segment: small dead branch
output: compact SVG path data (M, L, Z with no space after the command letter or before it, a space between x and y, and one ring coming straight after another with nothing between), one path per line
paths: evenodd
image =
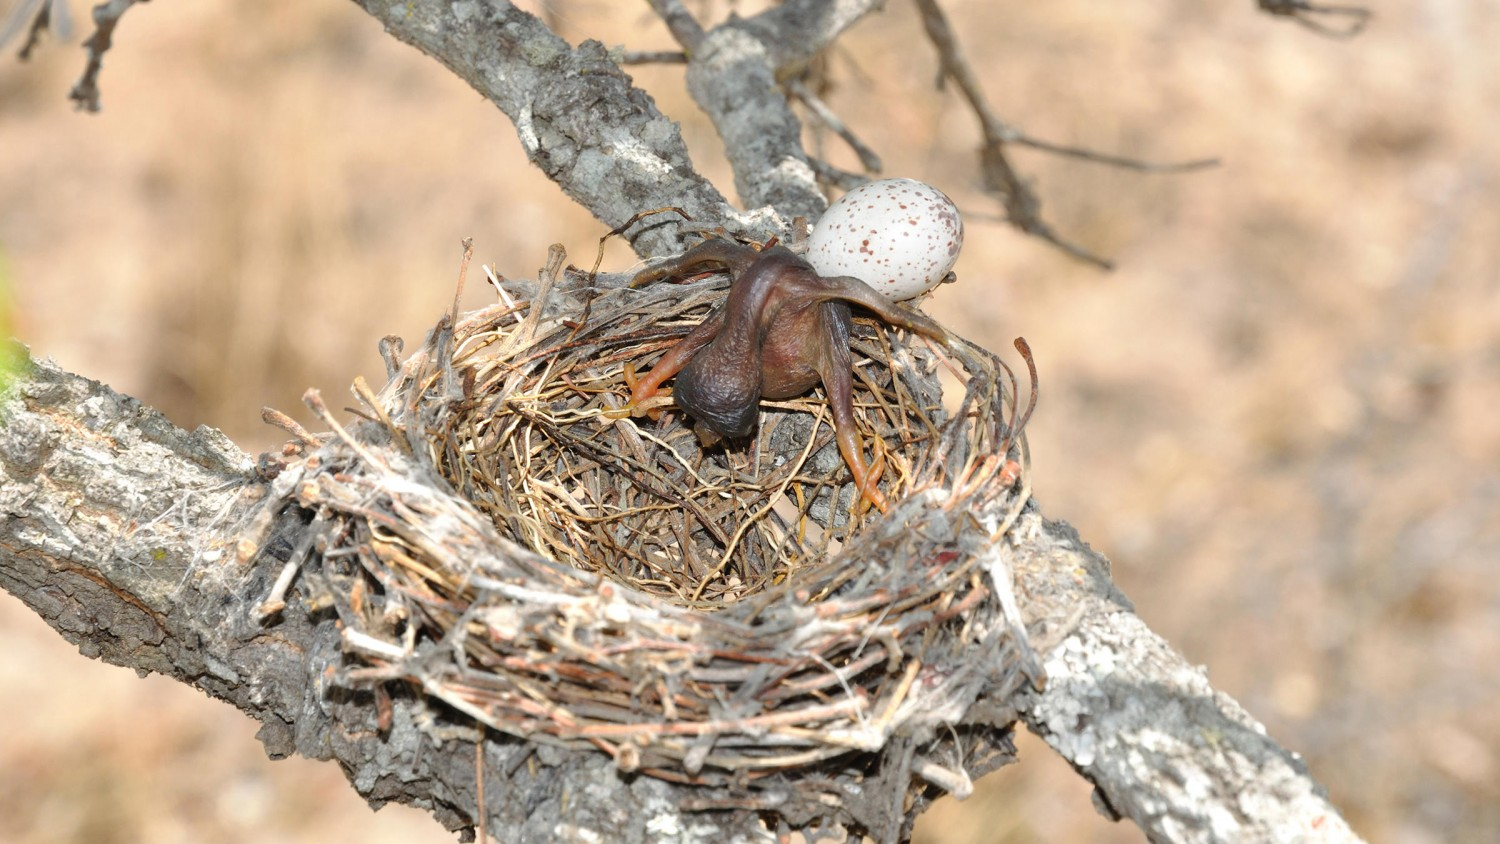
M67 0L22 0L12 11L0 31L0 47L10 42L24 27L27 31L27 37L18 53L18 59L28 61L33 51L39 44L43 34L50 31L61 41L66 41L72 37L72 22Z
M626 65L653 64L686 64L688 60L687 52L681 51L642 51L624 50L619 55L619 63Z
M817 158L809 158L809 162L820 184L830 185L845 191L851 190L870 181L868 177L861 174L849 172L833 166Z
M93 8L92 15L95 25L95 32L85 43L88 58L84 72L70 91L69 98L82 110L97 112L100 108L100 92L98 81L104 55L112 46L113 31L123 16L134 4L147 0L106 0Z
M1007 144L1018 144L1061 155L1147 172L1186 172L1216 165L1218 161L1210 159L1174 164L1154 164L1041 141L1030 137L1007 125L994 114L938 0L916 0L928 36L939 53L943 76L956 84L979 120L984 138L980 156L985 187L999 196L1011 224L1052 244L1075 258L1107 270L1113 267L1110 261L1062 237L1040 215L1040 200L1012 166L1006 151Z
M666 25L673 36L685 49L685 57L698 49L705 35L704 28L680 0L650 0L650 4Z
M858 138L830 107L800 80L792 79L786 83L787 90L830 130L840 137L858 156L862 166L868 173L879 174L882 170L882 162L879 156Z
M1264 12L1273 16L1289 18L1305 28L1327 37L1344 39L1356 37L1365 29L1373 15L1369 9L1356 6L1313 3L1305 0L1257 0L1258 7ZM1327 19L1344 19L1345 26L1332 26L1327 23Z

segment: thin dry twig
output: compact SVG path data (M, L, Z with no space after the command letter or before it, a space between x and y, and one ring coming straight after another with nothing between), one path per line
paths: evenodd
M93 8L92 17L95 24L95 31L85 43L88 58L84 72L70 91L69 97L78 108L92 112L100 111L100 92L98 81L104 55L112 46L113 31L123 16L134 4L147 0L106 0Z
M680 0L650 0L651 6L667 26L672 35L684 48L686 55L697 51L706 33L702 26Z
M869 178L861 174L849 172L833 166L815 157L809 157L808 162L820 184L835 186L841 190L847 191L869 182Z
M643 51L625 50L619 53L618 61L624 65L655 64L685 64L689 61L686 51Z
M1257 5L1262 11L1274 16L1290 18L1302 26L1324 36L1342 39L1353 38L1364 30L1373 16L1369 9L1357 6L1313 3L1305 0L1257 0ZM1345 18L1347 23L1342 27L1332 26L1325 22L1325 18Z
M1007 125L994 114L938 0L916 0L928 36L939 53L944 77L953 80L979 120L984 139L980 155L985 186L999 196L1011 224L1052 244L1073 257L1107 270L1114 266L1110 261L1062 237L1041 216L1039 199L1017 172L1007 156L1006 144L1018 144L1057 154L1141 171L1170 173L1187 172L1217 165L1217 160L1207 159L1174 164L1155 164L1037 140Z
M858 156L862 166L868 173L877 174L882 171L882 162L879 156L858 138L827 104L812 91L800 79L791 79L786 84L787 90L830 130L840 137Z
M68 41L72 36L72 22L67 0L22 0L13 10L0 29L0 47L10 42L24 27L27 31L27 36L17 55L20 60L27 61L45 33L51 31L60 41Z

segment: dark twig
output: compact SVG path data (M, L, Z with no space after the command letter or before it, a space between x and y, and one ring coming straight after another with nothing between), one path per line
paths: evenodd
M916 0L927 33L940 55L943 75L955 82L980 121L984 142L981 152L981 164L986 188L999 195L1011 224L1024 231L1042 238L1074 257L1105 269L1113 269L1109 261L1061 238L1040 216L1040 201L1010 164L1004 146L1014 134L991 110L976 77L965 58L944 12L935 0Z
M619 63L623 65L656 64L686 64L688 60L687 52L681 51L630 51L626 50L619 54Z
M651 6L667 26L674 38L690 54L697 50L705 34L704 30L695 17L686 8L680 0L650 0Z
M936 0L916 0L927 34L939 53L943 76L955 82L979 120L984 137L981 162L986 189L999 194L1010 223L1023 231L1046 240L1073 257L1106 269L1113 268L1109 261L1060 237L1040 215L1040 201L1010 163L1005 148L1007 144L1017 144L1057 154L1145 172L1185 172L1215 165L1218 161L1212 159L1173 164L1157 164L1045 142L1028 136L1000 120L991 109L944 12Z
M788 92L805 105L813 115L829 129L840 137L858 156L862 166L868 173L879 174L882 170L882 162L878 154L865 145L833 111L827 104L798 79L792 79L786 85Z
M70 91L69 98L81 109L92 112L100 111L100 91L98 85L98 77L101 70L104 53L111 49L113 32L120 19L131 6L146 0L107 0L93 8L92 15L95 25L95 31L85 44L88 55L86 67L81 77Z
M867 183L871 180L864 175L843 170L817 158L809 157L808 162L814 172L819 183L834 186L843 191L848 191Z
M23 0L10 14L0 32L0 47L9 42L24 27L28 28L27 38L18 52L18 58L23 61L29 60L32 52L39 44L43 33L50 31L60 40L65 41L71 38L72 23L66 0Z
M1159 163L1102 153L1082 148L1057 144L1033 138L1012 127L1001 126L1008 134L1006 142L1028 147L1062 156L1075 158L1121 168L1143 172L1176 174L1217 167L1221 162L1218 158L1197 159L1184 162Z
M39 46L42 33L51 29L50 21L53 6L51 2L44 2L37 11L28 30L26 39L18 53L18 58L23 61L29 60L34 49ZM0 42L7 41L11 35L8 31L4 36L0 38ZM65 4L59 4L59 8L66 8Z
M1258 7L1267 14L1289 18L1308 29L1328 37L1344 39L1356 36L1364 30L1374 13L1363 7L1312 3L1305 0L1257 0ZM1341 17L1349 19L1347 25L1341 28L1328 25L1314 16Z

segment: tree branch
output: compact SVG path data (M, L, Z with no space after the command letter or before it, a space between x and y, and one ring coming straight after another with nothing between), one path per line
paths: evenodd
M773 64L782 78L800 73L805 65L839 38L845 31L871 12L883 9L886 0L786 0L744 22L771 49Z
M799 216L815 221L827 204L818 186L814 168L801 143L802 127L781 88L781 83L800 74L807 63L860 18L884 4L867 0L796 0L774 7L748 20L734 16L706 33L677 0L653 0L653 6L688 53L687 85L692 96L714 124L724 144L740 200L746 208L772 207L787 221Z
M301 575L302 601L289 602L274 624L262 626L257 608L304 531L307 514L294 511L280 514L260 552L244 543L247 515L271 487L251 474L251 460L214 429L182 432L156 412L101 385L42 362L25 364L0 405L0 514L0 587L17 596L87 656L142 671L160 672L234 705L262 723L258 736L273 759L294 754L338 762L360 794L375 805L393 801L428 809L449 829L470 830L477 824L476 728L453 723L450 710L399 689L385 701L329 683L345 660L337 620L306 597L319 591L314 576ZM702 816L683 815L669 784L649 777L621 777L609 757L537 746L491 732L482 743L486 806L491 828L506 828L508 841L578 840L577 830L600 830L612 841L640 844L653 840L650 823L703 824ZM757 816L745 813L712 817L724 841L764 840Z
M12 10L4 24L0 26L0 47L8 44L24 27L27 31L27 36L17 55L22 62L28 60L45 32L51 32L58 40L65 41L71 38L72 25L67 0L21 0Z
M1191 842L1286 841L1354 842L1358 840L1297 755L1279 746L1235 700L1210 686L1204 669L1192 665L1145 625L1109 578L1109 562L1091 549L1065 523L1044 523L1015 548L1013 562L1028 628L1037 638L1052 630L1066 631L1043 658L1048 681L1043 692L1024 691L1018 704L1023 721L1097 787L1096 802L1106 816L1133 820L1152 841Z
M1373 14L1370 10L1364 7L1348 5L1331 5L1309 2L1305 0L1257 0L1258 8L1269 15L1289 18L1306 28L1324 36L1340 39L1354 38L1365 29ZM1343 22L1342 26L1330 25L1329 20Z
M0 513L0 586L16 595L89 656L174 677L237 706L263 723L259 736L273 758L296 754L338 761L360 793L375 803L398 801L428 809L449 828L470 829L477 824L476 728L414 690L358 692L329 683L344 659L339 624L326 607L328 586L315 565L301 565L297 591L273 624L262 626L257 609L280 571L313 550L298 542L313 515L293 506L276 514L271 525L249 525L255 503L293 479L265 480L251 473L251 461L215 430L181 431L136 401L44 362L23 365L0 406ZM1006 540L985 541L990 566L1011 569L1020 587L1021 614L1049 675L1044 692L983 692L953 723L992 730L1021 717L1096 784L1106 806L1139 824L1154 841L1357 840L1294 755L1277 746L1252 719L1144 626L1108 578L1108 562L1087 548L1066 524L1046 521L1032 508ZM624 777L604 753L570 751L489 732L480 749L487 821L516 841L545 841L591 829L623 842L645 841L665 824L683 829L711 824L716 841L764 840L760 808L807 825L820 817L796 795L768 796L755 807L647 776ZM873 774L852 763L847 770L874 795L900 794L913 773L961 793L969 777L1007 762L1002 732L981 732L955 770L883 766ZM902 840L925 801L910 810L870 829L883 840ZM880 759L912 759L890 746Z
M383 23L389 33L441 62L512 119L529 159L572 198L612 229L642 210L667 206L680 207L700 223L725 226L760 238L775 233L776 226L755 215L739 215L716 189L695 170L677 125L660 113L649 96L635 86L599 42L587 41L575 48L553 33L542 21L507 2L463 3L423 0L396 3L356 0L359 6ZM645 257L682 250L677 224L663 221L631 239L636 251Z
M978 118L984 138L980 156L985 187L1000 198L1008 219L1016 228L1046 240L1076 258L1106 270L1114 268L1109 261L1061 237L1040 215L1040 201L1010 163L1005 147L1010 132L991 110L942 9L936 0L916 0L926 30L940 56L943 75L956 83Z
M105 0L94 7L91 14L96 28L85 44L88 56L84 72L70 91L69 97L78 108L92 112L100 111L100 92L98 80L102 68L104 55L112 47L114 30L125 13L137 3L146 0ZM53 3L54 7L63 3Z

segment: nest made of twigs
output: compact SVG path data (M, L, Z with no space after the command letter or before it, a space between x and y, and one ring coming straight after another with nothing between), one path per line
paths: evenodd
M626 364L643 369L723 300L729 282L721 277L628 290L622 279L564 270L558 248L537 280L500 282L497 304L440 324L404 363L386 343L390 381L378 396L358 388L367 421L345 428L312 393L309 402L334 434L312 438L273 483L275 497L314 512L323 573L351 596L334 602L358 665L345 671L345 683L409 682L488 726L532 741L605 750L624 768L680 780L723 783L790 772L854 750L877 751L894 735L928 738L960 717L979 692L1011 688L1038 673L1017 617L1002 536L1027 499L1024 446L1016 429L1015 378L998 358L966 344L950 351L870 321L856 320L856 408L867 449L884 465L882 487L893 506L887 515L860 512L821 395L767 404L751 441L703 447L675 409L656 420L624 416ZM938 372L946 370L964 387L945 408Z

